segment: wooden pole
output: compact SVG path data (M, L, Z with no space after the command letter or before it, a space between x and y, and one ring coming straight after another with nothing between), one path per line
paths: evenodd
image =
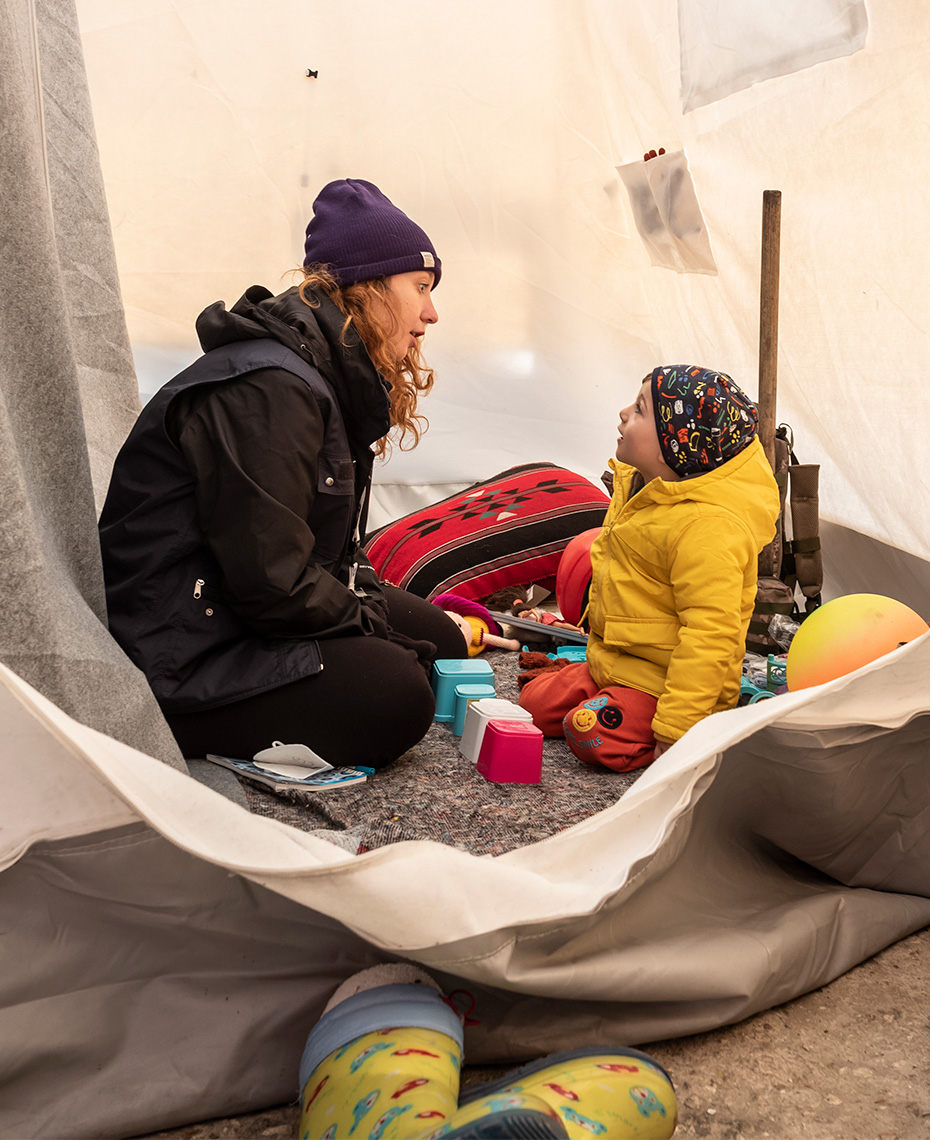
M776 427L779 279L780 267L780 231L781 191L765 190L763 196L760 289L760 323L758 403L760 439L773 470L775 466L774 440Z

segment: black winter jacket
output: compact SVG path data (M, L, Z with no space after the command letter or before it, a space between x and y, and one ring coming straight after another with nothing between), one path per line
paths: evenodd
M109 621L114 636L145 674L166 712L188 712L222 705L315 673L322 667L318 639L356 635L388 636L379 582L361 554L373 460L371 445L389 430L388 389L354 332L341 344L342 314L325 295L311 309L293 288L278 296L253 286L228 313L220 301L202 312L196 327L206 354L167 384L147 403L116 461L100 524Z

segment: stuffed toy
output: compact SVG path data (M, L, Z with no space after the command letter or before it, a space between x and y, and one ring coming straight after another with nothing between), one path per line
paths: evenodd
M566 667L573 663L571 659L558 657L552 658L548 654L538 651L522 651L519 658L519 668L523 671L517 674L517 682L520 689L537 677Z
M443 593L433 599L433 604L438 605L459 627L462 631L470 658L476 656L489 646L515 651L520 650L521 642L515 639L503 637L501 628L491 616L489 611L479 603L452 593Z

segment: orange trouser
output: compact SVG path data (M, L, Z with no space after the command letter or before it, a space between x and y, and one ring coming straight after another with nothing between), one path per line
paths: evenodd
M600 688L590 675L586 663L580 662L539 676L526 684L520 693L519 704L532 714L534 724L548 737L565 737L574 755L587 764L601 764L616 771L630 771L652 762L655 744L651 725L658 699L638 690L622 686Z

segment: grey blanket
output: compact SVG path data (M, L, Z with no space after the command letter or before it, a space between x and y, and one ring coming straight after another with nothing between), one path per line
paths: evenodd
M544 742L542 782L538 785L489 783L459 751L459 741L448 724L434 723L424 740L393 764L362 784L315 793L296 793L286 798L243 781L250 810L310 832L322 829L340 833L332 837L361 852L405 840L432 839L478 855L498 855L547 837L610 806L634 783L640 772L622 774L578 762L562 739ZM498 696L516 701L519 690L516 680L519 654L495 650L486 655L494 670Z

